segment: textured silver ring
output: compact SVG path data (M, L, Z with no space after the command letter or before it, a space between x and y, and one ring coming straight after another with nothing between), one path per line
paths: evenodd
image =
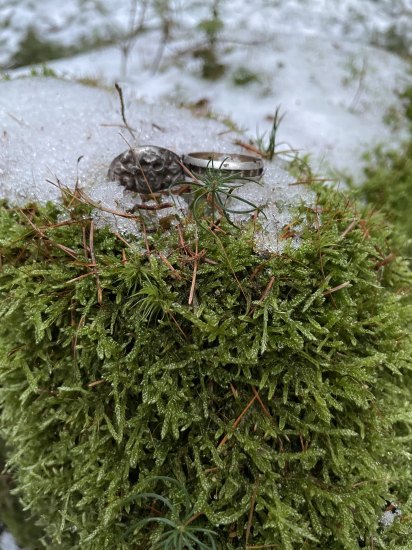
M131 148L116 157L112 162L109 168L108 177L109 181L116 181L125 187L129 190L144 194L155 193L167 189L174 184L181 180L184 181L184 175L179 156L171 150L165 148L152 145L144 145L137 147Z
M263 173L264 165L262 159L256 156L238 154L234 153L210 152L193 152L188 154L183 155L182 160L184 165L195 174L201 174L210 169L222 171L243 177L259 178Z

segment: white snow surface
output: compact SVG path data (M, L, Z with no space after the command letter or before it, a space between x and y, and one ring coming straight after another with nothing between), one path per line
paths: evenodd
M13 537L12 537L10 533L6 532L3 532L0 536L0 550L18 550L18 547L15 542Z
M88 187L99 180L104 181L109 166L114 157L132 145L159 145L181 154L196 150L233 149L232 141L225 126L213 120L195 118L187 110L165 105L146 104L139 100L126 101L127 120L131 128L135 129L136 140L125 130L119 111L119 101L117 96L104 90L53 78L38 78L34 77L8 81L0 83L0 114L1 126L0 175L1 195L18 202L33 200L45 201L59 197L59 190L45 180L59 181L72 188L78 177L82 186Z
M399 94L412 80L409 64L401 57L375 46L391 30L412 19L411 0L399 0L395 3L384 0L310 0L257 1L252 3L236 0L221 2L221 17L225 24L218 38L216 49L218 60L227 67L224 76L214 82L200 78L201 60L193 56L194 49L205 45L207 37L198 27L199 22L211 15L211 5L187 0L170 2L171 35L163 45L160 18L149 1L145 20L146 30L136 35L127 58L122 53L123 39L115 45L48 63L58 74L70 78L93 78L108 86L117 81L131 94L157 104L170 100L176 103L194 103L200 101L214 112L231 118L252 139L269 132L276 106L285 115L278 132L279 148L291 147L311 156L314 170L323 173L331 168L350 171L356 178L361 179L362 153L380 143L397 144L406 136L406 125L398 121L393 130L385 121L389 113L402 120ZM53 2L21 2L12 15L13 22L20 8L24 13L18 21L32 22L45 39L58 39L71 44L86 33L86 20L90 26L88 33L124 34L130 24L130 8L134 2L99 1L100 11L89 2L79 4L74 0L69 0L61 12ZM244 69L254 74L257 80L241 86L233 84L237 74ZM403 39L412 41L411 26L405 25ZM28 72L27 68L8 72L11 77ZM51 22L60 17L68 21L66 25ZM136 21L143 3L137 2ZM65 10L78 16L65 16Z
M218 121L195 117L186 109L180 109L170 105L149 105L137 99L126 100L128 125L135 130L135 138L127 133L120 116L117 96L105 90L53 78L28 77L0 83L0 122L2 127L0 154L0 195L13 203L22 204L32 201L60 200L60 190L55 184L59 182L73 189L77 183L91 199L103 208L98 217L99 223L109 224L118 232L140 234L135 222L105 211L112 210L127 212L142 200L140 196L125 190L118 183L107 181L107 170L113 158L130 146L155 145L168 148L181 155L195 151L220 151L228 154L242 151L233 144L234 133ZM267 166L262 186L249 181L237 194L263 208L267 216L264 233L259 239L260 247L275 251L279 250L278 233L290 220L289 206L305 200L309 203L311 195L303 187L289 185L295 181L276 163ZM164 201L173 201L174 206L157 212L158 218L173 214L179 217L186 214L188 206L184 199L172 195ZM237 216L237 220L246 219L248 215ZM233 207L243 209L243 202Z
M198 2L194 0L170 0L166 2L155 2L148 0L67 0L60 2L53 0L0 0L0 64L6 67L12 63L12 58L29 28L34 28L43 39L67 45L78 45L81 40L90 41L91 37L103 39L124 35L141 17L145 10L144 25L149 28L159 27L165 15L172 21L175 28L182 34L195 30L200 20L210 18L213 4L217 4L227 32L239 37L239 31L251 30L256 33L255 39L265 39L267 35L286 32L298 34L317 35L360 43L403 48L405 52L412 53L412 0L256 0L249 2L242 0L227 0Z

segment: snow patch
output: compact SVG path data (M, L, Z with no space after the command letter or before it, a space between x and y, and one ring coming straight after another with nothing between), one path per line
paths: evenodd
M74 190L77 184L92 202L100 208L96 216L97 224L109 224L115 232L140 234L140 225L129 214L146 200L142 196L126 190L116 183L107 181L107 170L113 158L128 147L149 144L169 148L180 156L194 151L220 151L224 153L245 152L232 142L238 136L221 123L214 120L195 117L187 110L168 105L149 105L136 99L128 100L126 106L127 120L134 133L134 138L124 125L120 115L118 97L104 90L52 78L25 78L0 83L0 120L2 129L0 155L0 196L18 205L33 201L59 201L61 196L60 184ZM267 217L260 241L263 248L279 250L278 233L290 220L289 206L304 200L309 202L312 196L302 187L290 185L294 180L275 163L267 164L262 186L249 181L237 193L264 210ZM171 206L151 212L160 222L166 218L182 218L188 213L188 201L171 193L162 197L161 201ZM157 206L154 201L144 203L148 207Z

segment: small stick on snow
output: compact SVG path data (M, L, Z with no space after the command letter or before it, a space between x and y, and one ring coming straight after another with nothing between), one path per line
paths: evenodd
M118 83L115 83L115 88L119 96L121 107L121 113L122 119L125 125L125 126L133 138L134 139L135 139L135 135L132 128L129 125L126 119L125 112L125 108L123 94L122 89Z

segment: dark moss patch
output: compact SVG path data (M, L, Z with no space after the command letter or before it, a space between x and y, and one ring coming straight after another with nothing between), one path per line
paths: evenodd
M234 85L239 86L246 86L254 82L260 82L260 78L258 74L244 67L238 67L232 75L232 81Z
M51 60L57 59L71 55L75 52L74 48L66 47L56 42L45 40L39 37L35 29L29 28L21 41L17 52L15 53L11 63L12 68L24 66L39 63L44 63Z
M5 528L13 532L17 543L23 547L29 547L33 550L44 547L38 542L43 534L42 530L35 526L35 521L31 518L29 513L23 511L23 507L17 496L11 493L15 490L15 484L10 473L5 470L6 462L6 451L4 442L0 439L0 529Z

